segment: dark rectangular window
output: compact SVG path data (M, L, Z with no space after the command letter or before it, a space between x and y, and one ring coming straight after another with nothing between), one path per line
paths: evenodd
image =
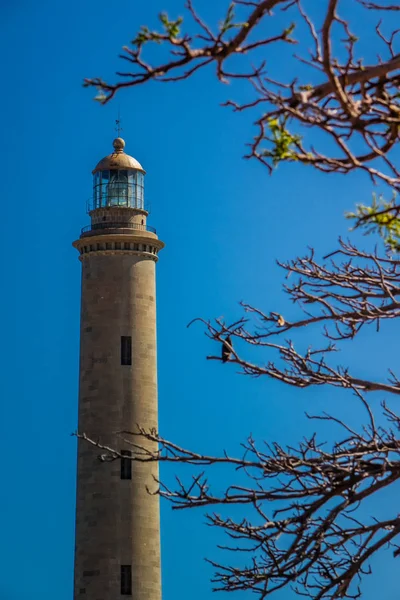
M132 340L131 336L121 336L121 365L131 365L132 363Z
M127 450L122 450L121 453L122 457L121 458L121 479L126 480L131 480L132 476L132 462L129 457L131 457L131 451Z
M131 565L121 565L121 595L132 595L132 578Z

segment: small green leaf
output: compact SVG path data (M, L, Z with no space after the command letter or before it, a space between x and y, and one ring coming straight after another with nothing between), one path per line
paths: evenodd
M102 89L100 89L94 98L94 100L101 103L105 101L107 97L105 93Z
M396 194L394 193L391 200L387 201L381 196L377 197L374 193L371 205L357 204L355 212L348 212L345 216L355 222L354 228L362 227L366 233L377 232L383 240L390 251L396 252L400 252L400 220L398 206L396 202Z

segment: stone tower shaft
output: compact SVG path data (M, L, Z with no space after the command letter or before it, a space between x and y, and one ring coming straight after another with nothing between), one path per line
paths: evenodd
M164 245L147 225L143 191L143 170L140 164L123 152L123 140L117 139L114 143L115 152L101 161L94 171L95 179L94 200L90 210L91 224L74 244L80 255L82 274L79 411L78 430L105 445L120 451L126 458L109 462L99 462L99 449L82 440L78 441L76 528L74 600L113 600L125 596L134 596L136 600L161 600L159 498L146 492L146 486L153 490L158 473L156 464L134 462L128 459L132 449L122 431L135 431L138 424L147 428L158 426L157 387L155 268L158 252Z

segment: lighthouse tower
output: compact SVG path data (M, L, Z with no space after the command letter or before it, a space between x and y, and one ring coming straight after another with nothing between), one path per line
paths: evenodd
M91 225L83 229L79 239L73 243L82 264L82 281L80 346L79 430L98 442L121 452L123 459L110 462L98 461L99 449L82 440L78 440L75 568L74 600L116 600L125 596L132 596L137 600L161 600L160 568L160 528L158 495L149 495L146 487L153 491L158 473L156 464L131 462L132 447L119 432L136 430L138 425L148 428L157 427L156 300L155 285L155 267L159 251L165 245L157 237L155 229L147 225L148 212L144 198L144 170L138 161L124 152L125 141L118 137L113 143L114 151L99 162L94 170L93 200L89 210Z

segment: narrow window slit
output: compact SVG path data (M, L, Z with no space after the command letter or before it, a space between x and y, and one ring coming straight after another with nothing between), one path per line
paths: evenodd
M132 363L132 340L131 336L121 336L121 365L131 365Z
M121 565L121 595L132 595L132 572L131 565Z
M131 480L132 478L132 463L129 457L132 455L131 451L127 450L121 450L121 479L124 480Z

